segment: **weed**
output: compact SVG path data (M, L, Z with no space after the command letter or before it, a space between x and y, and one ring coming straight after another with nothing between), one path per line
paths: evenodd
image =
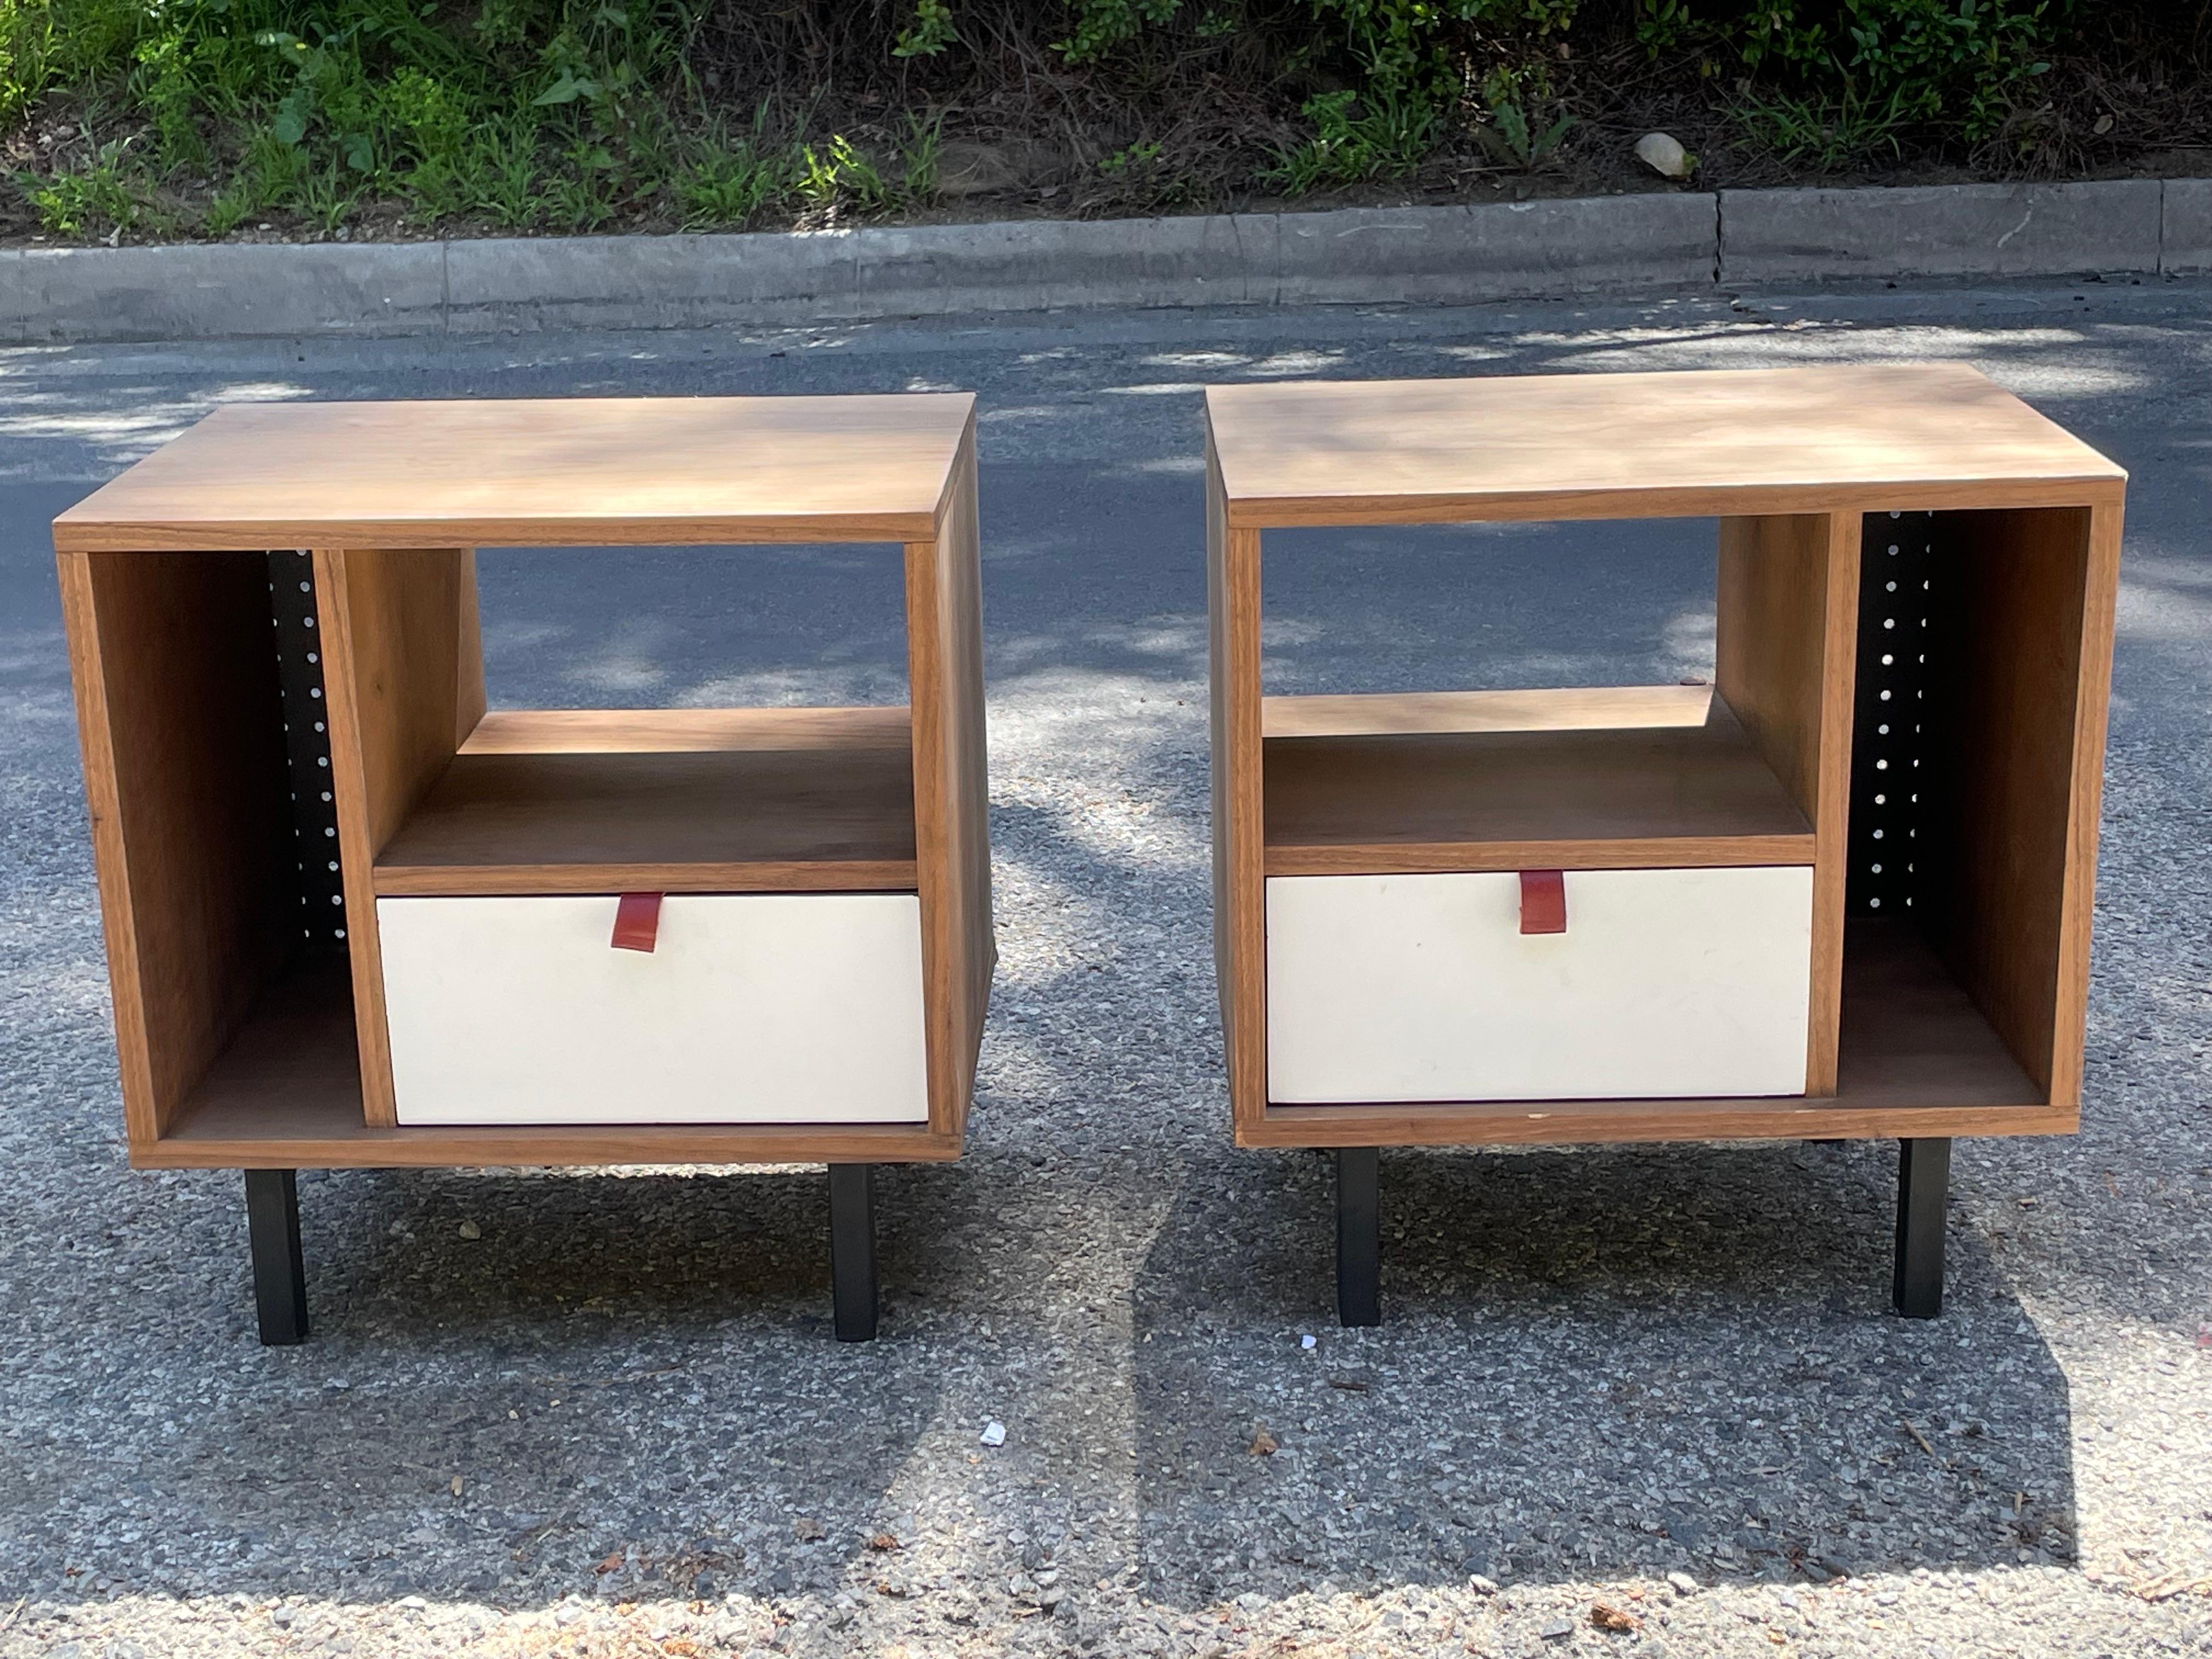
M918 113L909 116L908 133L902 156L902 191L908 205L918 205L934 198L938 191L939 159L942 138L942 118L935 115L926 118Z
M690 156L678 166L672 184L684 229L742 228L786 194L790 167L784 158L764 154L754 143L743 139L732 144L713 137L702 141Z
M893 48L893 55L900 58L937 56L959 40L946 0L916 0L912 21L901 32Z
M1293 195L1379 177L1402 175L1416 167L1431 149L1437 119L1435 111L1422 100L1393 96L1363 98L1357 92L1340 90L1316 96L1304 105L1301 112L1314 124L1315 133L1300 145L1277 153L1276 165L1261 175Z
M125 173L125 140L112 140L100 145L89 164L77 170L59 172L43 180L32 177L22 181L44 229L50 234L69 236L107 234L112 238L133 226L140 218L140 203Z
M1830 172L1864 163L1883 154L1894 158L1902 152L1901 131L1905 123L1906 93L1896 88L1878 105L1871 105L1853 88L1838 99L1826 101L1780 94L1766 98L1746 95L1737 110L1738 118L1756 141L1786 161L1803 163Z
M1478 139L1497 161L1531 172L1552 159L1575 120L1571 114L1561 114L1540 132L1533 131L1519 104L1503 100L1490 108L1491 123L1477 129Z
M895 204L896 196L873 161L843 134L833 135L818 151L814 145L802 145L793 188L797 198L820 216L833 217L848 210L862 214L881 212Z
M205 211L202 229L210 237L222 238L248 220L256 218L300 190L306 159L300 150L264 134L256 136L250 143L247 152L212 199Z

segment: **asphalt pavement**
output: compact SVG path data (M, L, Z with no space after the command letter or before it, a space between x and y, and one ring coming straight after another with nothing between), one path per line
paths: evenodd
M1103 313L811 329L0 351L0 1654L367 1653L1900 1654L2212 1652L2212 288L2146 283L1621 305ZM1893 1146L1790 1144L1384 1154L1385 1326L1334 1327L1326 1160L1231 1147L1210 963L1200 389L1206 381L1733 367L1966 359L2130 468L2082 1134L1959 1146L1948 1311L1925 1325L1887 1311ZM272 1351L255 1341L237 1174L129 1171L47 519L224 400L947 390L979 393L999 969L966 1157L882 1176L882 1339L831 1340L822 1179L805 1171L364 1171L301 1180L313 1341ZM1265 645L1270 690L1669 682L1711 667L1713 526L1690 521L1271 536ZM903 693L896 554L891 549L487 551L481 561L489 685L495 706L896 701Z

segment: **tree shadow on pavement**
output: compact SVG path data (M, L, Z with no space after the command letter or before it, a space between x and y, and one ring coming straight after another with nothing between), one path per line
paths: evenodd
M1923 1566L1947 1570L2072 1559L2075 1524L2068 1388L2056 1360L1976 1243L1954 1234L1948 1307L1936 1322L1904 1322L1888 1311L1890 1149L1783 1144L1504 1153L1384 1152L1384 1326L1340 1330L1333 1310L1333 1163L1324 1153L1245 1154L1192 1174L1137 1285L1139 1438L1145 1574L1156 1594L1194 1606L1253 1589L1273 1596L1304 1587L1661 1577L1805 1581Z

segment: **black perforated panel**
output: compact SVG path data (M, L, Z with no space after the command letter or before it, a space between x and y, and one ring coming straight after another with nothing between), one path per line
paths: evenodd
M272 622L283 705L299 890L301 939L306 948L343 950L346 939L341 863L331 769L331 755L312 557L307 551L281 550L268 554Z
M1929 722L1936 714L1929 694L1941 648L1935 621L1940 595L1942 520L1931 512L1868 514L1863 519L1852 752L1846 904L1852 914L1899 915L1913 909L1923 863L1920 830L1928 821L1921 805L1932 783Z

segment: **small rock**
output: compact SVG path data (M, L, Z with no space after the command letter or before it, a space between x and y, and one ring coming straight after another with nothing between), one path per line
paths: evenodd
M936 190L939 195L956 198L1000 192L1018 187L1022 174L1017 158L1005 148L954 138L940 145L937 159Z
M458 1233L462 1239L473 1241L482 1239L482 1230L477 1223L470 1219L465 1219L459 1224Z
M817 1541L826 1537L826 1528L814 1517L802 1516L794 1519L793 1528L794 1536L801 1541Z
M1500 1589L1499 1585L1491 1578L1480 1573L1471 1575L1468 1583L1468 1588L1478 1595L1487 1597L1498 1595Z
M1563 1639L1571 1636L1576 1629L1573 1620L1562 1617L1550 1620L1541 1626L1538 1632L1540 1638L1548 1641Z
M1686 179L1694 169L1695 161L1678 141L1668 134L1654 131L1638 140L1634 154L1662 177L1677 180Z
M1686 1596L1696 1593L1700 1587L1695 1578L1686 1572L1678 1570L1667 1574L1667 1583L1680 1595Z

